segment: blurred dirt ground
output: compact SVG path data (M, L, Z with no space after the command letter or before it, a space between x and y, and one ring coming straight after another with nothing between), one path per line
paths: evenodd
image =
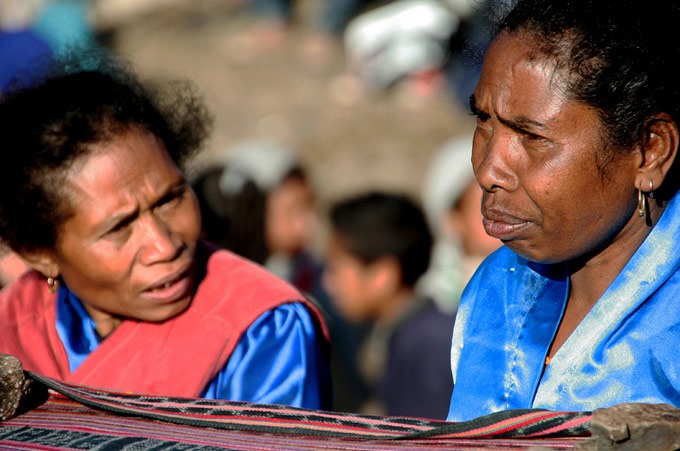
M402 191L417 197L432 154L448 139L472 128L472 120L453 100L445 89L430 97L417 96L403 85L389 92L368 94L359 92L346 82L343 50L338 42L330 47L325 57L313 56L307 51L312 37L312 20L321 0L304 0L297 5L296 20L287 37L278 47L254 52L242 43L244 35L254 22L247 8L236 0L203 0L177 3L174 7L156 8L151 12L126 21L117 27L110 41L112 48L131 61L142 77L149 78L179 78L192 80L203 94L215 118L214 132L198 164L202 165L235 143L256 138L272 138L296 151L312 176L318 195L320 209L325 208L329 201L367 189L386 189Z

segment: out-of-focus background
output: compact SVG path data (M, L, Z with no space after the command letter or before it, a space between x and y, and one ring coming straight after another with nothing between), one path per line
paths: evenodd
M450 90L439 83L425 94L406 84L367 92L345 76L348 69L346 53L341 39L327 39L320 51L314 23L326 0L302 0L295 3L291 23L284 37L274 45L255 42L248 35L258 21L245 0L90 0L97 6L93 26L111 49L130 60L144 78L188 78L197 84L215 118L215 129L202 157L208 160L234 143L259 138L273 139L294 150L308 167L317 188L320 206L328 199L366 188L387 187L418 194L431 154L449 138L471 128L471 119L453 99ZM17 15L15 4L23 4L26 10L35 0L3 1L5 10Z
M284 40L273 48L260 48L243 40L255 21L247 6L236 0L202 0L198 1L162 0L148 1L147 13L139 5L135 14L116 19L110 44L118 53L131 60L143 77L189 78L198 85L215 117L214 133L203 156L208 160L235 143L260 138L274 139L297 152L307 167L314 182L321 208L331 199L368 188L392 188L418 194L431 156L447 139L471 128L471 118L453 100L443 85L435 93L419 94L402 85L381 92L364 92L344 77L347 68L344 50L340 42L328 44L325 55L316 55L308 48L315 38L311 19L321 6L321 0L302 0L296 4L294 22ZM121 4L138 2L119 0Z
M435 33L452 35L461 28L460 21L483 9L484 0L199 0L0 0L0 24L4 30L25 27L46 11L46 6L61 6L62 24L59 17L51 17L52 36L60 36L81 25L63 12L63 5L78 6L84 13L98 41L131 62L144 79L189 79L198 86L215 118L214 131L197 165L205 165L240 142L261 139L272 140L296 152L307 169L315 187L320 211L333 199L372 188L398 190L419 197L426 171L434 153L450 138L470 131L474 125L465 108L466 99L459 100L436 67L422 59L443 59L442 55L424 57L423 36L443 48L449 45ZM262 4L287 4L285 32L271 25L276 14L262 14ZM332 33L318 24L333 14L328 5L335 5L352 4L355 10L337 19ZM440 10L446 10L447 19L436 17ZM363 84L359 72L367 79L381 79ZM375 16L362 22L356 18L371 14ZM415 61L416 70L409 68L405 61ZM360 69L352 58L362 60Z

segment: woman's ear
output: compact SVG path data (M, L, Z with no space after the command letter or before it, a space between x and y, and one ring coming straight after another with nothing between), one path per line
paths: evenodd
M640 185L643 189L647 188L647 184L651 183L654 189L660 187L668 174L677 156L680 139L680 133L678 130L678 126L671 116L665 113L662 113L655 116L648 121L645 130L642 160L640 168Z
M42 274L46 277L57 278L59 275L59 266L56 262L51 252L47 251L28 251L20 254L22 258L29 266Z

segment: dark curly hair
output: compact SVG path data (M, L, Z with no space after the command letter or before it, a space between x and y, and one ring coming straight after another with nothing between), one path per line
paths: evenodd
M500 23L498 32L520 33L535 37L537 53L553 62L564 82L565 93L573 100L593 107L599 112L603 136L610 148L631 149L644 138L646 128L657 113L668 113L677 124L680 119L680 48L677 34L680 29L680 2L673 0L655 0L644 2L636 0L519 0ZM678 178L671 173L663 185L668 196L678 189ZM612 158L611 154L602 156L601 168ZM673 172L677 173L677 163Z
M136 129L147 131L161 139L174 162L181 168L200 147L209 131L211 117L190 83L168 83L170 90L143 85L123 62L108 57L99 59L94 67L80 67L71 60L60 62L44 80L28 88L11 92L0 101L0 120L5 158L0 167L0 239L4 245L19 253L36 250L55 249L61 227L74 213L62 189L63 182L76 161L89 155L95 145L110 142L126 132Z

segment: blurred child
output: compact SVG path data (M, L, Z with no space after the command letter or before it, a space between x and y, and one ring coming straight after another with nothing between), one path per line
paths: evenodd
M230 148L223 156L219 163L204 170L193 182L202 215L203 237L210 242L229 249L264 266L281 277L293 283L296 287L313 295L319 295L320 285L315 285L320 279L322 268L307 248L311 238L315 221L314 194L305 171L292 152L274 143L266 141L251 141Z
M419 281L418 290L422 295L431 297L443 311L455 313L463 290L468 281L484 258L502 245L501 241L486 234L482 224L481 203L482 191L475 179L471 162L472 136L467 134L452 139L445 143L433 157L423 185L422 202L431 228L434 232L435 242L431 264L427 272Z
M291 151L275 143L267 141L249 141L229 149L218 163L203 170L193 181L192 186L197 197L201 213L203 238L214 244L232 251L266 267L270 271L289 281L319 304L325 313L332 341L331 358L335 410L355 410L362 392L357 380L354 358L355 350L363 332L361 327L350 324L337 314L322 284L323 264L309 249L316 222L314 190L304 167Z
M440 311L430 299L416 297L415 284L428 267L432 244L432 236L420 207L405 196L395 194L374 192L341 201L333 206L330 214L331 228L327 253L327 269L324 276L324 282L339 312L353 322L369 321L374 325L359 357L362 372L374 389L367 405L362 409L363 413L412 416L443 419L447 416L448 398L453 386L449 362L449 356L453 324L453 317Z

